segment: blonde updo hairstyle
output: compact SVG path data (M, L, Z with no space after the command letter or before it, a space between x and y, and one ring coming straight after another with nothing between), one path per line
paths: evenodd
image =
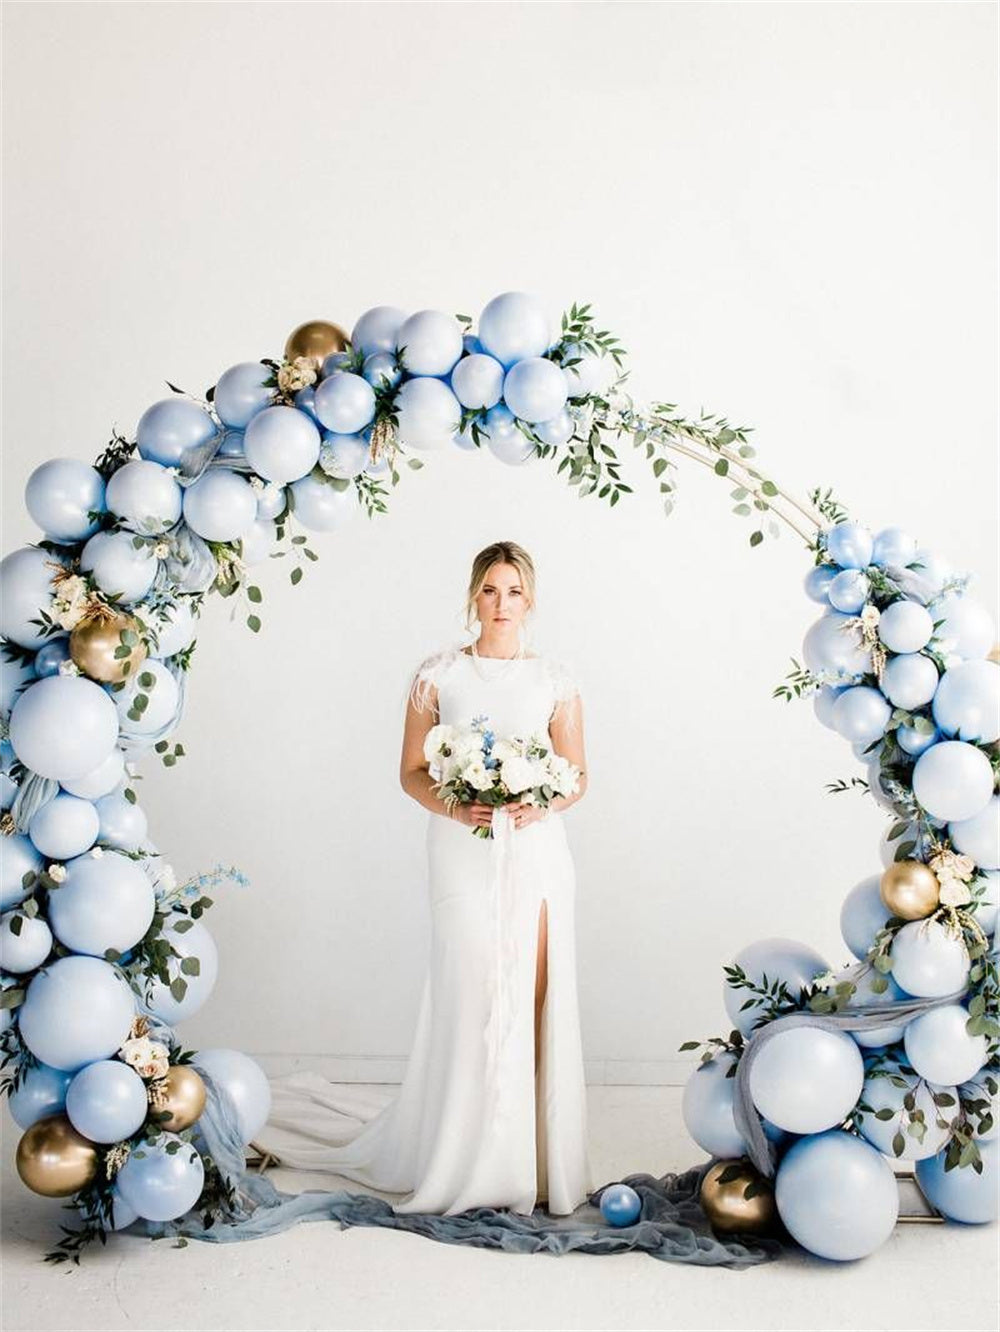
M531 557L525 549L513 541L498 541L484 548L474 557L469 584L465 612L466 627L471 631L478 618L475 603L486 581L490 569L498 562L508 564L516 568L528 601L528 614L533 613L536 603L536 580L534 564Z

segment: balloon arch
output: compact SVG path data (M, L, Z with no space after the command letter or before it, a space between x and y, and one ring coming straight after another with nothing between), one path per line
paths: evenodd
M750 945L725 968L730 1035L681 1047L704 1051L683 1095L686 1126L713 1163L701 1182L701 1206L718 1233L755 1234L777 1223L812 1253L844 1260L874 1251L896 1224L899 1197L890 1161L913 1162L924 1194L946 1218L985 1222L996 1208L997 930L1000 823L1000 670L991 615L967 594L968 579L897 527L873 533L849 518L828 490L799 502L758 469L748 430L711 415L687 420L668 402L639 409L625 390L624 351L583 304L563 313L557 337L536 298L512 291L490 300L478 318L375 306L347 332L324 321L305 324L290 336L283 356L230 367L201 401L175 388L141 415L134 441L116 435L94 463L55 457L30 474L25 505L44 536L2 560L2 893L3 1081L21 1136L16 1165L26 1186L45 1196L68 1198L78 1223L48 1257L77 1260L86 1243L137 1223L147 1233L207 1233L246 1206L244 1151L269 1115L268 1080L251 1058L235 1050L184 1051L173 1028L205 1003L216 977L216 949L202 919L214 887L242 875L221 866L180 885L152 842L129 778L144 757L174 766L185 752L175 740L202 601L212 592L235 600L252 632L260 631L262 594L248 570L269 558L287 558L293 586L316 556L310 537L386 511L390 491L435 448L486 449L509 466L551 460L578 494L617 504L628 491L614 445L628 439L644 458L669 514L679 458L708 467L724 481L752 548L788 527L811 555L804 592L821 610L776 697L812 696L818 719L849 740L865 774L831 788L867 790L892 816L882 844L883 868L849 890L840 920L852 963L835 970L807 945L775 937Z

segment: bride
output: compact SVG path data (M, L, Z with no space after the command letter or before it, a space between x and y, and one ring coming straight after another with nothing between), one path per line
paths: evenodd
M419 665L408 690L400 770L402 788L429 811L427 842L431 920L430 958L406 1074L398 1093L389 1103L306 1071L272 1080L272 1118L253 1143L289 1167L334 1172L382 1192L406 1195L391 1205L396 1213L454 1214L483 1206L530 1214L540 1203L559 1216L573 1212L594 1188L587 1143L587 1113L575 965L575 872L561 816L586 790L581 698L570 673L549 657L524 650L522 627L535 606L535 569L526 550L506 540L486 547L474 558L468 592L466 624L480 626L476 641L440 651ZM424 738L435 723L466 725L483 714L498 737L548 733L553 749L584 770L575 795L555 797L547 809L524 802L494 809L482 802L448 807L437 794L424 754ZM476 825L492 825L492 839L472 835Z

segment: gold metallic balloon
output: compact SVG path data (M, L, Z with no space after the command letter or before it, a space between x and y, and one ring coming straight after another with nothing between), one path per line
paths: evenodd
M725 1233L762 1234L774 1228L776 1216L773 1186L747 1161L721 1161L712 1166L703 1177L700 1193L701 1206L714 1230ZM760 1190L748 1199L743 1195L751 1182ZM720 1176L732 1174L733 1178L720 1183Z
M205 1083L195 1069L187 1065L171 1065L162 1081L166 1085L157 1091L156 1099L151 1105L151 1111L162 1129L172 1132L178 1132L194 1124L200 1117L205 1107L207 1094ZM169 1119L158 1119L163 1112L169 1112Z
M987 657L987 659L995 663L1000 664L1000 643L995 643Z
M139 626L135 619L123 613L116 612L109 615L89 616L80 621L70 634L69 649L71 658L81 671L91 679L107 683L113 683L135 676L140 665L147 656L147 647L139 635ZM128 630L137 636L133 644L122 644L121 633ZM121 651L128 646L128 652Z
M345 350L349 343L349 335L338 325L324 321L309 321L296 328L288 338L285 348L285 357L289 362L300 356L308 357L319 367L327 355Z
M924 863L914 860L902 860L892 864L883 873L880 884L881 898L887 908L893 915L908 921L915 921L929 916L939 905L939 882L933 871Z
M57 1113L38 1120L26 1130L19 1141L16 1153L17 1170L24 1184L36 1193L49 1197L70 1196L86 1186L96 1175L98 1159L95 1145L76 1131L64 1113Z

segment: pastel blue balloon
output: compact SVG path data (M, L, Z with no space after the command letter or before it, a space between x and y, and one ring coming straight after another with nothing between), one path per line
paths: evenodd
M320 433L314 421L308 414L293 407L279 405L266 408L256 414L247 426L244 437L244 450L247 460L257 473L266 480L284 483L299 479L310 471L318 459L320 447Z
M911 711L918 709L931 701L938 686L939 676L937 666L931 658L918 653L893 656L886 664L882 675L881 690L895 706Z
M81 571L90 572L99 589L108 595L116 596L124 603L135 603L148 593L157 575L159 564L148 544L133 545L134 537L130 532L122 530L113 532L101 531L92 536L81 553L80 563Z
M505 403L515 416L532 424L549 420L565 407L568 395L566 378L559 366L544 357L534 357L518 361L508 370L503 382L503 394Z
M463 337L463 344L465 352L470 355L480 353L485 351L479 339L476 335L467 332Z
M142 939L152 921L155 908L154 891L147 876L134 860L113 851L96 858L88 854L70 860L66 865L66 878L49 899L49 917L53 932L64 945L75 952L100 957L111 948L121 954Z
M733 1107L734 1078L728 1074L736 1061L728 1054L720 1054L698 1065L688 1078L682 1098L682 1116L688 1132L700 1148L713 1157L723 1159L739 1158L746 1154L747 1148L745 1140L736 1128Z
M268 559L277 548L278 542L276 524L271 520L258 518L251 527L240 539L240 557L243 563L249 567Z
M905 596L909 597L926 604L939 595L945 582L952 577L954 572L949 562L925 548L918 548L903 568L894 568L893 579Z
M195 533L208 541L231 542L238 540L257 518L257 500L253 488L245 478L229 468L221 467L210 469L185 490L183 502L183 519Z
M854 683L861 675L872 670L871 652L862 643L856 627L847 622L855 618L830 609L808 629L803 642L803 653L807 667L815 673L829 673L837 683Z
M55 797L37 810L30 820L28 831L31 840L40 853L52 862L62 862L83 854L93 846L100 832L100 821L97 808L92 802L60 791Z
M9 1029L17 1018L19 1013L19 1006L12 1006L8 1007L0 1007L0 1033L4 1032ZM20 986L21 982L20 978L10 977L0 978L0 993Z
M338 373L349 372L354 372L355 362L355 357L353 353L348 351L340 351L329 354L323 361L320 372L320 378L324 379Z
M11 661L0 651L0 712L4 717L8 717L15 701L27 686L36 678L33 662Z
M18 974L30 972L41 966L51 951L53 941L50 927L41 916L29 917L16 910L0 916L0 967L4 972ZM19 931L15 934L13 926L15 920L19 921Z
M523 359L543 356L550 344L550 322L542 303L531 294L518 291L508 291L490 300L481 312L478 325L478 337L483 350L494 357L506 368Z
M96 1061L73 1075L66 1094L66 1114L75 1129L87 1139L100 1143L112 1143L131 1137L145 1122L149 1107L145 1083L133 1069L119 1059Z
M534 432L545 444L557 447L568 442L573 437L575 426L574 422L568 410L565 408L550 420L537 423L534 428Z
M375 414L375 397L373 388L363 376L349 372L341 372L323 380L315 389L314 410L317 417L326 429L341 434L354 434L370 424Z
M44 1064L36 1064L26 1070L17 1089L8 1098L9 1109L15 1121L21 1129L25 1130L42 1118L58 1113L65 1107L67 1089L73 1076L70 1072L50 1067Z
M898 1002L907 997L891 976L881 976L870 964L862 963L844 967L834 975L834 984L849 980L856 988L846 1006L848 1009L860 1006L875 1005L886 1005ZM872 1049L895 1043L903 1039L904 1024L888 1024L882 1027L849 1033L862 1049ZM887 982L886 987L881 993L872 988L877 979Z
M509 465L520 465L537 455L537 447L518 427L513 413L503 404L498 404L487 412L485 424L482 428L490 451L499 461Z
M59 674L61 666L71 660L69 649L69 637L65 635L60 635L46 641L36 655L34 665L37 679Z
M315 388L312 386L306 386L296 392L293 399L296 407L311 417L314 421L319 421L315 414Z
M96 811L99 817L100 839L104 846L127 851L137 851L143 843L148 829L147 816L138 804L130 801L122 794L114 792L100 798L96 803Z
M941 738L941 732L933 725L926 731L905 724L897 727L895 735L897 743L904 752L914 757L918 757Z
M933 702L932 712L936 724L945 735L989 745L1000 738L1000 665L989 660L971 660L952 666L942 675Z
M873 539L869 530L861 524L850 521L844 521L836 524L826 532L826 550L830 559L843 568L864 569L870 564L873 551Z
M827 592L829 602L836 609L842 612L854 614L861 610L869 598L871 587L869 580L861 569L843 569L830 581Z
M869 792L874 800L883 808L894 813L904 813L897 806L895 799L886 787L885 783L890 775L882 773L880 752L875 752L867 763L866 772L866 778L869 784Z
M898 527L889 527L878 532L874 537L871 563L883 568L890 567L904 567L914 556L916 549L916 539Z
M155 611L144 613L144 618L156 635L156 641L150 646L150 656L161 660L174 655L190 645L196 634L197 626L189 597L180 597L172 604L166 603Z
M978 659L987 657L996 639L996 628L993 618L987 608L970 596L962 593L950 593L933 602L931 608L934 620L941 622L935 632L935 639L945 657L954 654L963 659Z
M438 310L418 310L401 323L395 335L395 350L400 365L410 374L449 374L463 352L462 337L462 326L455 317Z
M31 890L24 887L22 881L25 874L40 872L44 867L42 857L36 848L25 834L16 833L3 837L0 861L0 909L6 911L22 902Z
M115 1055L129 1034L135 1010L134 995L121 973L104 961L91 956L67 956L51 963L31 980L19 1012L19 1026L22 1039L38 1060L56 1068L75 1072L85 1065Z
M503 395L504 379L504 369L498 360L487 354L477 353L466 357L458 362L451 374L451 387L462 406L469 409L487 409L499 403Z
M962 939L936 920L917 920L904 925L893 937L890 953L892 976L907 994L923 998L942 998L963 990L967 984L970 966L969 954Z
M384 387L387 383L389 387L396 387L402 378L402 371L394 354L387 351L380 351L370 355L365 359L362 370L363 377L376 389Z
M426 450L444 447L450 443L460 425L462 408L451 388L440 380L432 377L418 377L404 381L397 393L395 401L399 438L403 446Z
M105 510L105 481L94 467L77 459L57 458L44 462L32 472L26 486L25 501L29 514L50 540L60 544L70 544L86 539L98 529L101 515Z
M327 432L324 436L321 450L323 471L336 478L351 480L364 472L370 460L370 443L364 436L358 434L342 435Z
M957 1107L957 1088L953 1085L929 1086L922 1078L904 1067L877 1064L865 1079L857 1112L858 1126L863 1137L889 1159L913 1161L933 1156L945 1146L950 1135L950 1121ZM925 1130L923 1138L909 1132L910 1118L904 1111L904 1099L912 1100L912 1109L922 1112ZM934 1100L934 1094L953 1097L951 1106L938 1108ZM903 1139L903 1151L896 1153L893 1144L898 1135ZM937 1125L940 1118L945 1127Z
M836 700L832 709L834 727L841 735L856 744L869 745L883 735L891 716L891 709L879 691L866 684L845 689Z
M138 1214L124 1202L116 1187L111 1189L111 1214L110 1223L111 1229L117 1232L127 1228L138 1218Z
M805 1138L793 1144L779 1164L775 1185L776 1205L783 1224L795 1240L808 1251L833 1261L849 1261L868 1256L890 1237L898 1219L899 1197L894 1173L883 1156L867 1142L838 1128Z
M180 465L189 451L198 448L214 438L218 432L217 424L206 410L191 400L179 395L155 403L142 414L137 427L137 446L141 457L171 467Z
M807 596L812 600L825 606L829 606L828 589L834 579L841 572L836 565L824 563L811 568L806 575L804 581L804 586Z
M135 459L126 463L113 474L107 486L107 503L109 510L117 516L124 527L143 534L158 534L175 525L181 516L182 502L182 489L174 477L162 464L140 459Z
M979 1174L970 1166L946 1169L946 1151L915 1165L917 1182L928 1201L942 1214L951 1220L967 1224L987 1224L998 1219L998 1184L1000 1180L1000 1167L997 1141L979 1141L979 1147L983 1168Z
M0 810L10 810L19 788L11 774L12 769L17 760L12 747L8 740L0 740Z
M257 519L277 519L286 508L287 498L285 487L275 483L270 483L261 491L257 495Z
M131 677L122 689L113 695L122 733L129 735L148 735L159 732L178 721L181 709L180 693L176 677L161 660L150 659L144 662L139 672ZM149 701L137 719L129 715L139 694L143 694Z
M104 761L77 779L63 779L61 783L64 790L83 799L94 800L118 787L125 777L124 754L120 748L115 747Z
M239 430L245 429L254 416L272 403L275 395L274 386L267 386L265 381L273 378L274 373L271 368L258 361L240 363L229 368L221 375L215 388L213 405L220 419L226 426Z
M880 890L881 874L869 876L855 884L846 897L840 915L841 934L850 952L858 959L864 959L872 945L876 935L885 925L890 915L882 899Z
M270 1114L271 1102L270 1084L261 1067L249 1056L237 1050L224 1048L197 1051L191 1063L200 1072L207 1073L212 1080L226 1090L234 1102L240 1134L244 1143L248 1144L264 1126Z
M201 1009L214 989L218 974L218 951L213 937L202 921L172 914L168 917L162 928L163 935L178 955L168 964L172 980L178 973L187 984L183 997L178 1000L161 980L154 977L145 992L144 1008L147 1012L172 1025L189 1018ZM179 971L182 961L188 958L197 959L198 969L194 974Z
M735 965L741 967L749 978L759 985L766 974L768 982L783 981L793 1000L797 1000L801 989L809 985L817 975L828 970L829 966L825 959L813 949L792 939L776 937L763 939L747 946L738 952L733 960ZM755 998L747 989L730 986L727 982L724 986L723 996L727 1014L736 1027L746 1036L751 1032L763 1014L759 998ZM744 1010L743 1005L751 999L753 1003Z
M481 429L482 425L482 421L474 422L470 421L465 428L454 435L453 440L454 444L464 451L473 452L481 447L481 443L477 444L476 439L472 428L474 423Z
M981 870L1000 870L1000 797L994 795L979 813L967 819L949 822L948 830L953 846L958 852L971 856Z
M140 1217L155 1221L169 1221L182 1216L193 1208L204 1188L204 1163L194 1147L176 1134L164 1133L152 1143L145 1142L132 1150L116 1178L116 1187L124 1202Z
M227 428L213 458L245 459L244 436L244 431Z
M993 788L993 773L989 759L984 751L964 741L944 740L932 746L917 759L912 776L912 788L918 803L933 817L951 822L968 820L981 813L989 802Z
M353 350L366 356L379 352L395 352L397 331L407 318L406 311L392 306L376 306L364 312L355 323L350 339Z
M624 1183L617 1183L608 1186L602 1191L599 1202L599 1207L604 1220L609 1224L616 1227L624 1227L632 1225L641 1217L641 1199L637 1192Z
M97 684L81 676L54 676L38 681L23 693L15 704L10 717L10 741L20 761L32 771L60 782L81 777L106 760L116 745L119 732L117 712L106 692Z
M838 687L823 685L813 693L813 709L818 721L829 729L835 729L833 718L833 707L837 699L844 691L846 687Z
M357 517L361 510L356 487L351 483L344 489L338 489L328 482L320 480L311 474L291 484L288 490L292 510L296 519L309 531L334 531L342 528Z
M893 864L896 860L905 858L912 859L929 860L934 833L924 831L915 823L907 822L901 826L895 821L884 832L880 841L880 857L883 865L887 867ZM903 855L898 854L905 843L907 850ZM901 830L894 836L890 836L898 826Z
M749 1073L749 1091L756 1109L778 1127L797 1134L814 1134L841 1124L858 1102L864 1078L864 1065L857 1044L847 1033L807 1027L799 1027L777 1032L757 1053Z
M966 1028L970 1015L968 1009L960 1004L949 1004L932 1009L907 1023L904 1039L906 1055L911 1066L920 1077L940 1086L961 1084L970 1080L983 1068L990 1056L986 1035L970 1035Z
M921 651L929 642L933 633L933 620L926 608L915 601L907 599L901 599L892 603L881 612L878 624L878 634L883 644L891 651L897 653L912 653Z
M24 547L10 553L0 561L0 635L25 648L37 649L46 639L40 626L31 622L40 619L40 610L49 613L53 592L52 579L61 562L49 552L35 547Z

